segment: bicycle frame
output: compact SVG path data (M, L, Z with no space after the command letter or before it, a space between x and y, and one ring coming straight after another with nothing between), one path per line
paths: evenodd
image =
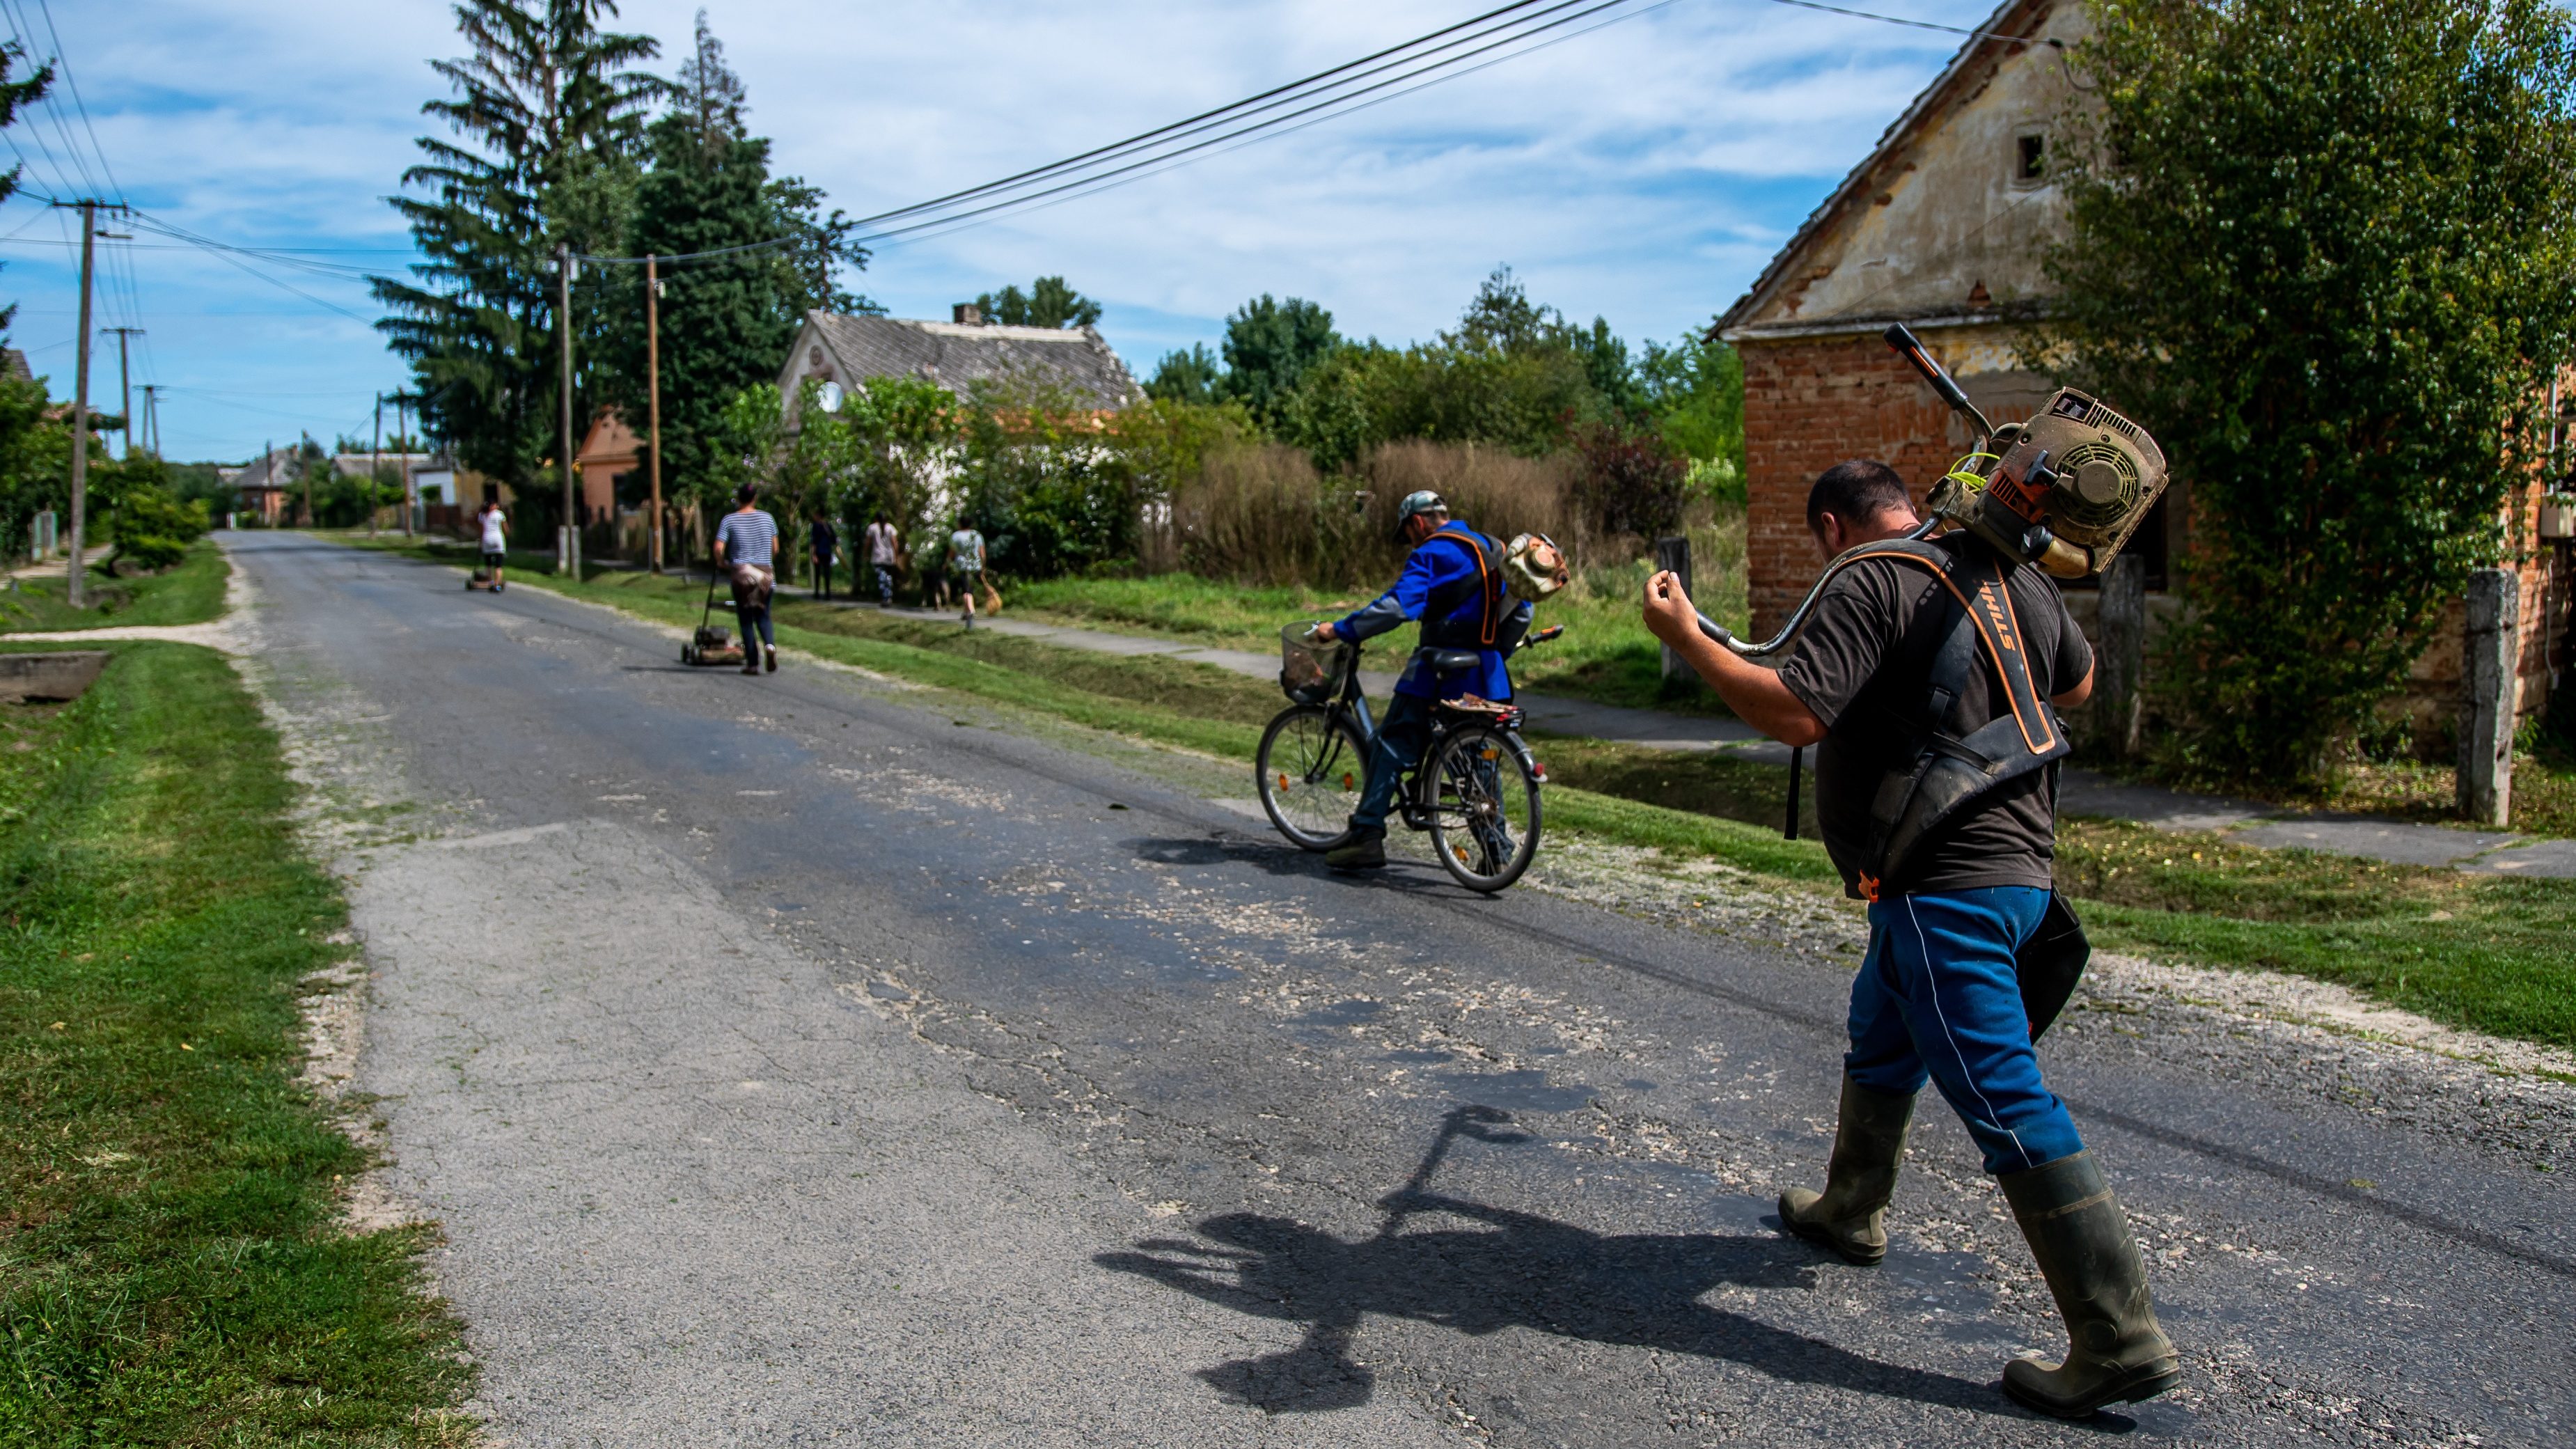
M1440 742L1462 724L1444 719L1435 708L1431 718L1431 735L1421 758L1405 770L1398 791L1399 816L1409 829L1427 830L1440 805L1427 786L1426 764L1436 756ZM1360 680L1360 670L1355 656L1339 690L1322 704L1330 716L1346 716L1355 724L1361 739L1363 773L1373 763L1379 732ZM1530 753L1511 724L1497 726L1526 760ZM1328 754L1315 773L1317 779L1329 772L1333 758ZM1542 782L1545 777L1531 758L1534 772Z

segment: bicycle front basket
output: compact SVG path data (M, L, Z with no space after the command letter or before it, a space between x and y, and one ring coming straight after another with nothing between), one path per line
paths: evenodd
M1344 641L1317 641L1310 638L1312 624L1290 624L1281 630L1282 667L1279 684L1288 698L1300 704L1321 704L1335 695L1341 687L1356 651Z

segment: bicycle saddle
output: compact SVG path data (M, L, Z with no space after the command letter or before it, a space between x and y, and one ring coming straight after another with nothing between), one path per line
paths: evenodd
M1425 648L1417 652L1436 673L1454 673L1474 668L1481 662L1481 655L1477 650L1461 649Z

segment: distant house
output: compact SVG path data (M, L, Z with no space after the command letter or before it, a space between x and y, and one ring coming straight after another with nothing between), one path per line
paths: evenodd
M917 377L964 396L979 384L1033 387L1062 395L1078 406L1102 413L1124 409L1144 396L1128 369L1093 328L1054 329L986 324L973 304L959 304L950 323L809 311L777 378L793 425L802 382L810 378L838 382L846 389L877 377Z
M240 511L256 516L264 526L277 527L288 516L287 491L295 476L299 450L293 446L275 448L238 470L219 470L219 479L232 485L239 497Z
M580 504L585 524L615 518L622 484L641 478L641 440L614 410L603 410L595 417L576 456L575 464L580 483Z

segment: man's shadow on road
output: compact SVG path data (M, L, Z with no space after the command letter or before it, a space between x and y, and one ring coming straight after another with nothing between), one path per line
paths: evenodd
M1197 1225L1207 1243L1157 1238L1094 1260L1256 1316L1302 1322L1306 1333L1295 1348L1203 1369L1199 1376L1233 1399L1272 1412L1330 1411L1366 1403L1374 1391L1373 1373L1350 1356L1351 1336L1369 1313L1442 1325L1476 1336L1518 1326L1598 1343L1652 1348L1739 1363L1783 1381L1818 1384L1946 1407L2021 1418L1992 1387L1943 1374L1881 1363L1829 1343L1705 1305L1697 1300L1714 1287L1788 1288L1809 1286L1818 1264L1811 1252L1784 1239L1655 1234L1608 1235L1523 1212L1433 1194L1427 1184L1452 1143L1461 1135L1499 1143L1527 1142L1525 1134L1493 1131L1508 1115L1472 1104L1452 1110L1412 1181L1380 1202L1389 1216L1372 1238L1349 1242L1295 1220L1249 1213L1223 1214ZM1488 1224L1483 1228L1401 1231L1406 1218L1430 1211Z

